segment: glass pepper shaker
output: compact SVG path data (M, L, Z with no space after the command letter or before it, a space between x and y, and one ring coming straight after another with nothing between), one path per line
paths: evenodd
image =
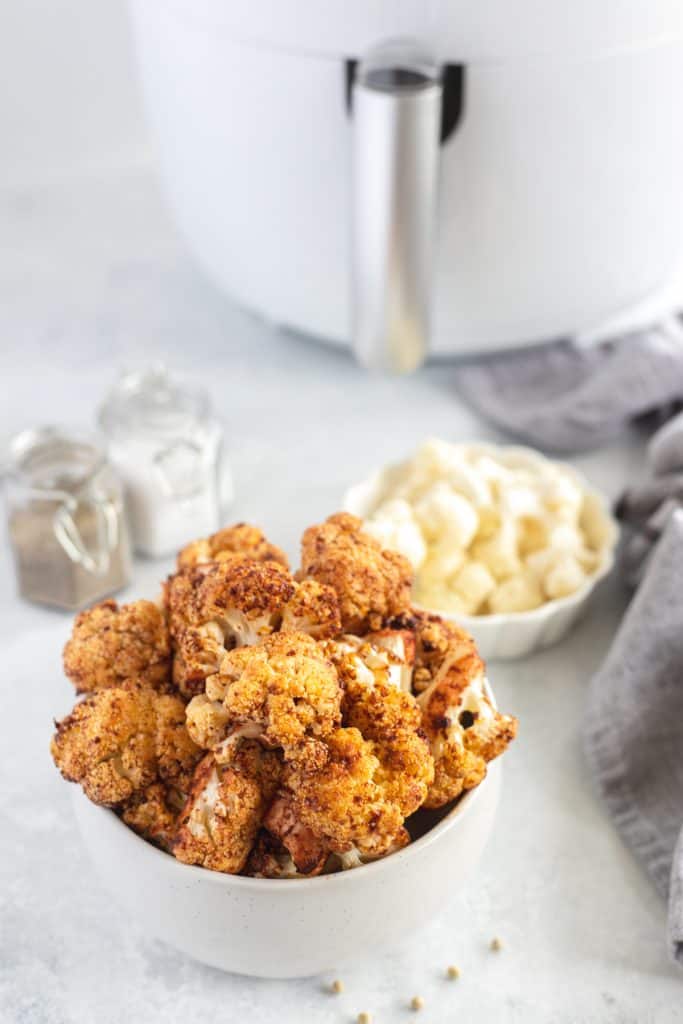
M23 431L10 442L4 477L9 536L13 552L19 593L28 600L72 610L76 610L119 590L128 583L130 572L130 552L120 484L100 447L90 437L52 427Z
M170 556L190 540L214 532L220 525L221 506L232 497L231 475L223 455L221 426L211 413L209 400L204 391L192 388L171 376L164 367L153 367L123 375L106 398L99 411L99 424L106 438L108 455L124 485L134 547L140 553L153 557Z

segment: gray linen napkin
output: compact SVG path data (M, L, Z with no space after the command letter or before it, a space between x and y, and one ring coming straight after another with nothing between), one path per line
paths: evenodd
M675 510L654 552L644 578L625 615L610 652L591 685L585 721L585 749L598 786L623 839L642 864L662 896L668 900L669 945L674 959L683 966L683 604L681 600L683 573L683 511Z
M623 533L619 556L620 569L627 583L632 586L637 586L644 575L653 548L666 528L671 517L677 509L683 509L683 412L668 422L652 437L648 449L648 463L653 472L652 476L627 488L617 505L616 512L623 525Z
M555 342L541 347L493 355L457 368L456 386L463 399L481 414L508 432L550 450L568 452L593 448L616 436L628 421L683 398L683 326L673 317L657 325L593 347L584 347L568 341Z

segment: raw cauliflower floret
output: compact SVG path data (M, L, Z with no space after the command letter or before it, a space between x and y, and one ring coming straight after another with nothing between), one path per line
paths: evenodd
M490 595L488 599L488 605L491 613L513 613L533 610L541 605L544 600L544 595L534 573L527 569L502 581Z
M464 453L455 446L440 439L428 439L420 445L409 464L422 479L432 483L437 480L444 480L456 491L463 495L477 508L491 504L491 492L487 481L478 474L468 462Z
M206 693L195 697L186 708L189 732L200 746L211 748L238 731L243 735L257 736L270 746L281 747L287 757L313 762L325 754L321 740L340 723L341 690L336 670L317 642L306 634L294 632L277 632L253 646L238 648L226 654L217 673L206 678Z
M427 490L415 505L415 515L427 539L431 542L437 541L450 547L464 549L468 547L477 533L479 522L479 516L472 502L443 481L438 481Z
M233 526L227 527L208 537L191 542L179 552L177 562L178 569L186 568L215 561L228 561L234 558L248 557L257 561L271 561L281 564L284 568L288 568L288 559L282 550L269 542L260 529L250 524L238 523Z
M470 550L471 558L483 563L495 579L502 580L519 572L521 567L521 562L518 549L518 530L517 523L511 518L503 518L499 530L487 540L478 540L473 543Z
M301 579L310 578L333 587L338 596L343 630L358 635L381 628L386 620L405 611L409 607L412 571L409 561L397 552L383 549L377 541L363 530L361 520L347 513L339 513L328 518L325 523L309 527L302 537Z
M281 770L281 762L276 752L265 750L255 741L241 740L228 748L223 759L209 752L196 768L186 803L181 812L173 845L173 852L180 861L190 864L199 864L212 870L235 874L243 869L267 808L275 793Z
M436 608L448 613L471 615L476 614L496 587L496 581L485 564L473 560L466 562L449 578L440 583L422 584L419 579L415 595L417 601L423 605Z
M396 551L405 556L415 570L419 569L427 556L427 548L423 534L409 503L403 499L397 498L383 503L374 511L372 517L365 522L364 530L378 541L382 547Z
M570 552L555 548L547 548L531 554L526 560L528 570L534 575L547 599L554 599L569 595L579 589L586 581L586 571L576 555Z
M417 699L422 711L422 725L430 744L435 763L434 781L423 805L429 808L440 807L478 785L486 775L487 763L502 753L516 734L517 722L513 717L500 714L491 703L485 688L485 668L475 649L458 638L452 648L447 649L439 668L437 659L432 663L433 680Z
M302 764L287 764L283 771L281 791L266 816L263 825L287 846L298 870L306 871L316 851L339 854L343 867L350 867L393 851L408 842L400 805L390 798L382 780L382 767L371 742L364 740L357 728L339 728L327 738L327 760L316 770L307 770Z
M170 688L171 656L170 641L165 616L153 602L141 600L120 606L113 600L106 600L77 615L71 637L66 643L63 654L64 672L74 684L78 693L88 693L129 683L140 683L160 690Z
M71 714L58 723L51 745L51 752L56 765L67 780L80 783L86 794L93 802L115 807L130 799L133 795L160 780L183 787L201 753L190 738L185 725L185 706L179 698L142 687L101 689L76 705Z
M217 671L224 653L232 647L255 643L278 627L287 604L295 593L295 583L289 572L277 563L238 558L180 571L169 579L166 590L170 625L175 647L173 674L174 681L182 693L188 696L203 691L207 675Z

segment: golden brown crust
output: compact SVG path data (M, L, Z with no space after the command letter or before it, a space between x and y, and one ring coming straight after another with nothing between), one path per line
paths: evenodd
M125 687L98 691L76 705L70 715L58 723L51 745L51 752L56 765L67 780L80 783L86 794L93 802L115 807L160 779L183 786L201 754L190 738L184 722L185 707L179 698L142 687Z
M346 513L339 513L328 518L324 523L309 527L302 536L301 579L310 578L332 587L338 595L343 631L361 635L373 630L381 629L386 620L409 610L412 573L411 565L402 555L383 549L377 541L362 530L361 520Z
M217 670L226 651L237 645L252 644L278 628L285 608L295 592L295 583L288 571L275 562L259 562L244 558L235 559L181 570L169 579L166 590L170 626L175 648L173 679L180 692L188 698L203 691L206 677Z
M267 637L259 644L230 651L223 659L219 673L207 678L205 695L194 698L187 707L187 720L190 733L201 746L215 747L217 736L226 737L232 730L247 727L255 730L266 743L283 749L287 757L313 762L325 754L320 741L340 723L341 690L336 672L316 641L302 633L277 632Z
M188 797L179 819L173 850L176 857L185 863L196 864L224 873L239 873L243 869L266 810L278 784L281 768L278 754L264 749L255 741L238 741L219 763L213 754L207 754L196 769Z
M307 874L303 874L297 867L291 855L285 846L271 833L262 827L259 832L244 869L243 873L250 877L281 879L310 877L320 874L325 870L328 859L325 855Z
M153 602L141 600L119 606L115 600L106 600L79 614L74 623L71 637L64 647L63 660L65 674L74 684L78 693L88 693L133 682L159 689L169 689L171 684L171 654L169 634L164 615Z
M365 739L372 742L374 755L380 760L375 779L382 787L388 800L398 805L404 818L415 812L423 802L434 779L434 762L429 745L421 727L422 714L415 697L410 693L400 689L391 682L392 663L396 660L396 644L390 643L388 649L366 641L350 650L344 650L351 638L347 638L347 644L328 644L327 648L343 682L342 714L344 726L357 728ZM401 635L401 647L408 659L412 653L412 643ZM386 631L380 639L384 642L391 640Z
M121 815L124 822L145 839L169 853L176 832L178 816L187 797L175 786L167 783L157 782L134 794L123 806Z
M316 875L323 871L329 852L325 842L315 834L313 830L301 822L297 815L297 810L290 796L281 794L272 803L264 819L264 826L272 837L280 842L291 858L297 873L304 876Z
M247 557L253 560L275 562L287 569L289 565L287 557L281 549L270 543L258 527L245 523L239 523L222 529L208 537L191 542L179 552L177 560L178 569L180 569L214 561L224 562L236 558Z
M313 579L308 579L297 584L294 594L284 607L280 629L284 631L300 631L320 640L338 636L341 632L341 620L338 597L334 589Z
M422 711L422 726L431 745L435 761L435 778L423 805L429 808L440 807L478 785L486 775L488 762L501 754L515 737L517 730L517 720L512 716L501 714L493 705L485 689L485 666L467 635L452 631L448 623L439 624L432 621L429 625L430 636L443 637L450 632L452 643L444 649L440 644L428 652L432 680L418 698Z
M375 779L381 764L373 752L373 744L364 740L360 732L353 728L339 728L326 741L328 758L325 765L313 771L295 764L286 765L283 774L282 796L287 800L287 815L311 832L328 851L343 854L353 851L363 858L379 857L392 850L402 834L403 816L398 805L387 800L385 792ZM280 837L286 846L291 829Z

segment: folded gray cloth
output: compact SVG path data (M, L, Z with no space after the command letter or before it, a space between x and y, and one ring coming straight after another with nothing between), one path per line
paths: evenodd
M590 449L616 436L628 421L683 399L683 327L675 317L656 326L589 348L566 341L549 344L542 347L496 355L458 367L456 386L464 400L502 429L549 450L568 452Z
M668 900L669 945L673 956L683 967L683 607L681 602L683 573L683 512L677 509L670 518L665 531L654 552L644 578L625 615L611 649L599 673L592 679L585 721L585 747L598 787L624 840L643 865L663 897Z
M619 556L620 569L628 584L635 587L639 584L645 572L652 549L666 528L676 509L683 509L683 414L679 414L661 428L651 439L648 450L648 463L653 472L653 476L628 488L617 503L616 512L624 527Z

